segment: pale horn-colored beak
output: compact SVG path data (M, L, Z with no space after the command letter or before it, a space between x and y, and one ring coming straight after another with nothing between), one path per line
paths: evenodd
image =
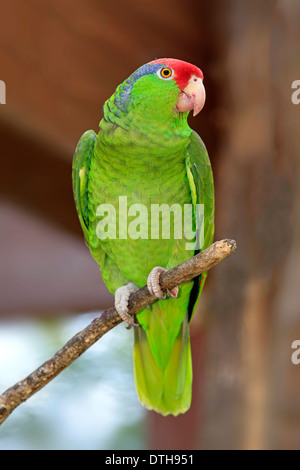
M202 79L193 75L189 81L188 85L180 92L177 103L175 109L181 112L184 112L193 110L193 116L196 116L202 109L204 105L206 96L205 90Z

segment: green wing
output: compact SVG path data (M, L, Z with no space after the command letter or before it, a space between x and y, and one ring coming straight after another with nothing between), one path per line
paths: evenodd
M95 198L91 198L90 188L93 177L95 180L95 171L93 174L92 162L97 135L92 129L84 133L80 139L76 148L73 159L72 173L73 189L74 197L79 220L88 246L93 257L98 264L101 271L103 279L110 291L114 293L115 289L128 282L120 272L117 266L111 258L105 253L95 232L95 220L91 215L94 211Z
M186 169L191 192L194 209L196 212L196 204L204 204L204 244L199 248L205 249L212 243L214 234L214 186L212 170L208 154L203 142L197 133L193 131L191 137L190 143L186 153ZM190 296L190 300L188 308L189 320L192 316L203 287L208 273L204 273L194 279L194 284ZM197 249L194 254L200 251ZM198 226L196 230L201 230Z
M89 240L89 227L88 204L88 189L90 170L91 161L97 136L95 132L91 130L84 132L77 145L73 159L72 172L73 192L77 211L79 219L87 244Z

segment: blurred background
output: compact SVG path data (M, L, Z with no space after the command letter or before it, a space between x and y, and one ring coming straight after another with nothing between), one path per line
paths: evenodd
M238 245L238 252L212 270L191 327L194 369L194 391L191 411L177 418L164 418L144 410L137 400L132 375L132 337L122 324L110 332L50 384L14 411L0 429L0 449L300 449L300 367L291 363L292 342L300 338L299 278L300 274L300 195L299 191L300 107L291 102L292 82L300 79L299 42L300 3L296 0L210 0L155 0L111 2L96 0L26 0L0 0L0 79L6 83L6 104L0 106L1 199L0 204L0 392L17 382L54 354L70 337L88 324L94 316L90 312L112 306L113 299L102 282L99 270L85 245L73 201L71 179L72 156L79 137L87 128L97 130L103 103L123 80L142 64L159 57L175 57L197 64L204 72L207 100L204 110L189 123L202 137L209 151L215 176L216 194L216 239L234 238Z

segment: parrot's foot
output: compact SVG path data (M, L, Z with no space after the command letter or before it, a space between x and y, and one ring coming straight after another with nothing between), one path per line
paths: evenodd
M157 266L158 267L153 268L148 277L147 281L147 285L148 289L151 294L159 299L166 299L166 295L162 290L160 286L159 280L160 274L167 271L165 268ZM178 294L178 286L172 289L167 289L167 291L168 295L172 298L176 298Z
M130 295L138 289L138 287L134 283L130 282L126 285L122 286L116 290L115 295L115 308L122 320L128 324L127 329L130 329L132 327L137 327L140 325L134 322L134 317L128 313L128 304Z

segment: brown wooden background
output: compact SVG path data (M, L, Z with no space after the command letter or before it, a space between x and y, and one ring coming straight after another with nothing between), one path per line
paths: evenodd
M291 82L300 78L299 39L300 6L298 0L262 1L215 0L209 1L157 0L108 2L93 0L61 0L57 2L30 0L0 0L0 79L5 81L7 90L6 105L0 106L1 181L0 222L0 314L3 318L80 312L110 306L113 300L103 284L98 269L84 244L72 199L71 176L72 153L80 136L87 128L97 129L103 102L111 95L118 84L140 65L156 57L177 57L194 63L203 68L208 99L204 110L190 125L202 135L210 154L216 179L216 239L228 237L238 240L238 252L212 272L192 328L195 369L195 386L193 406L190 412L177 419L149 415L150 435L149 447L157 449L236 448L300 448L300 368L291 363L291 342L300 337L299 278L300 273L299 190L299 108L291 103Z

